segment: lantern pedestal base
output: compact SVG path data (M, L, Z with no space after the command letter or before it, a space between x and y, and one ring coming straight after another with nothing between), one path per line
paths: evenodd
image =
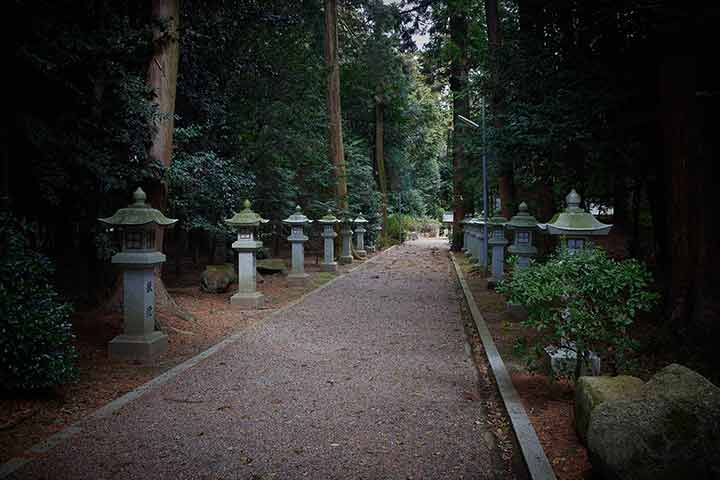
M337 271L338 267L338 265L335 261L330 263L321 263L320 266L321 271L326 272L333 272Z
M147 361L155 358L166 351L168 347L168 338L165 333L158 331L154 331L144 335L132 335L122 334L117 336L109 342L108 346L109 356L111 360L134 360Z
M310 274L305 273L290 273L287 277L287 281L289 286L302 286L306 285L309 281Z
M365 250L356 250L356 254L361 258L365 258L367 255L367 251Z
M261 307L264 303L264 294L258 292L246 293L242 293L238 292L230 298L230 303L233 305L237 305L244 309L257 309Z
M340 256L339 259L339 263L344 265L348 264L352 264L353 260L353 258L350 254L350 256Z
M376 249L376 247L374 246L366 246L366 249L367 253L375 253Z

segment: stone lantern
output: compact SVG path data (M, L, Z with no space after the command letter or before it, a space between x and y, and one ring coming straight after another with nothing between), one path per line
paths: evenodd
M470 221L472 217L470 213L466 213L465 217L458 223L464 227L462 227L463 233L463 246L462 251L466 254L468 254L469 246L469 230L467 227L468 222Z
M488 244L492 249L492 255L491 276L488 280L489 285L496 284L504 278L504 250L508 242L505 237L504 227L507 222L506 218L501 216L500 210L496 210L495 215L488 220L489 232Z
M374 226L373 225L372 229L374 233L371 238L371 244L366 246L366 251L370 253L374 253L378 250L376 244L382 230L382 224L378 224Z
M327 214L317 221L323 226L322 236L324 240L324 259L320 266L322 271L330 272L337 271L337 264L334 260L334 239L337 235L334 230L335 224L339 223L339 220L335 217L330 209L328 209Z
M485 228L484 211L481 211L475 218L476 235L477 239L475 247L475 255L480 265L484 267L487 265L486 250L484 247L485 237Z
M353 258L351 250L351 245L353 232L351 227L352 221L346 214L341 221L341 230L340 232L342 244L341 255L339 258L339 264L350 264L353 262Z
M99 219L99 221L117 228L122 234L122 250L112 257L112 262L123 269L123 301L124 331L109 342L109 355L111 359L130 360L149 360L165 351L168 344L167 335L160 331L155 331L155 266L166 261L166 256L155 248L155 234L158 227L169 227L175 224L178 220L167 218L158 210L145 203L148 196L139 187L133 194L134 202L126 208L119 209L113 216Z
M473 213L465 216L463 230L465 233L465 254L470 262L477 262L476 252L477 234L476 221L475 214Z
M477 258L480 263L483 267L487 267L487 250L485 247L485 210L482 210L478 216L477 214L476 220L477 236L478 238L476 248L477 254Z
M533 244L533 234L538 228L538 223L534 216L530 214L526 203L522 202L519 206L517 214L506 224L506 228L514 231L514 238L513 243L508 249L509 253L517 256L517 268L520 269L527 267L530 261L537 253L537 249Z
M355 228L356 252L361 258L366 257L367 253L365 249L365 235L366 231L365 226L368 222L363 216L361 212L353 221Z
M477 263L482 266L486 266L485 249L483 248L484 240L484 228L485 222L483 219L485 213L481 212L478 214L474 215L470 222L472 227L471 254L473 258L473 262Z
M237 240L232 244L232 248L238 252L238 292L231 297L230 304L239 305L244 308L253 309L261 307L264 301L264 295L256 289L256 254L262 247L262 242L256 240L255 233L260 224L268 223L268 220L261 218L258 214L251 210L250 200L245 200L242 211L235 213L233 217L225 220L226 224L237 230Z
M365 250L369 253L375 253L376 249L376 243L379 233L382 229L382 226L380 225L381 217L379 213L375 213L374 215L370 216L368 227L368 231L370 232L370 236L366 240Z
M453 212L451 211L445 211L442 216L442 223L444 224L447 238L451 239L452 237Z
M302 285L306 283L309 276L304 270L304 243L309 239L304 233L304 227L313 222L302 213L301 207L298 204L293 214L283 221L283 223L291 226L291 234L287 239L291 244L291 270L287 278L289 284L296 285Z
M560 236L562 246L571 251L577 251L586 247L590 242L590 236L606 236L613 226L599 222L591 213L585 211L579 206L581 201L580 195L573 189L566 197L566 209L562 212L556 214L547 224L538 226L542 229L547 230L548 234Z

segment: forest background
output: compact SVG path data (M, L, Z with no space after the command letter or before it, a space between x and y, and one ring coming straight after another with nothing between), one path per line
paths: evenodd
M181 2L128 0L32 1L12 1L13 18L25 25L24 34L11 37L15 60L8 78L14 117L3 125L0 192L3 212L3 263L16 265L39 254L56 265L41 274L77 310L91 309L110 297L118 278L108 259L118 250L115 240L96 220L128 204L132 190L143 185L153 203L180 224L163 240L171 261L194 253L198 261L214 262L218 243L226 243L233 237L222 222L249 197L256 211L277 222L300 204L312 219L339 205L337 164L328 156L328 75L326 22L328 5L336 7L344 173L351 213L407 218L436 220L446 208L454 211L456 221L481 208L481 157L489 159L491 198L499 198L503 213L510 217L523 200L541 222L557 211L570 187L579 190L585 203L612 209L611 223L623 242L622 256L636 256L651 267L664 300L655 321L679 347L712 361L718 334L720 241L713 188L718 184L717 148L719 81L714 64L716 38L712 29L720 17L718 7L679 6L669 1L416 0L386 4L377 0L320 1L185 0ZM172 114L164 113L153 78L172 82ZM175 48L177 75L156 59ZM156 152L157 128L172 131L162 154ZM482 133L457 121L458 114L484 123ZM177 13L168 17L157 16L158 8L170 5ZM420 33L428 40L420 52L412 41ZM22 239L23 249L10 249L9 238Z

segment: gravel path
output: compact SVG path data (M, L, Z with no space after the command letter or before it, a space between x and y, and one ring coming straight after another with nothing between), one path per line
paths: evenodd
M242 333L239 340L167 383L152 390L107 418L88 421L78 434L14 474L14 478L82 479L295 479L398 479L503 478L500 456L485 423L484 412L477 395L477 373L469 355L459 311L457 294L447 255L447 242L421 240L398 247L281 314Z

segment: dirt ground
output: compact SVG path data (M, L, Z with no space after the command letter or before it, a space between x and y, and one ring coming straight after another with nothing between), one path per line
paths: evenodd
M17 394L0 398L0 462L6 461L118 397L128 392L213 345L236 330L260 321L270 313L334 278L337 274L321 272L316 258L307 255L305 270L312 275L306 287L289 287L284 275L262 275L258 288L266 297L265 308L256 311L240 310L229 304L229 299L237 287L232 284L227 293L213 294L202 292L199 287L203 266L186 266L181 276L174 276L170 268L164 278L164 283L176 302L195 317L196 321L189 321L158 311L159 319L169 337L169 350L150 365L109 361L107 354L107 343L122 331L122 318L120 313L98 315L80 311L72 318L79 357L78 366L80 375L77 381L53 390L28 394ZM345 273L363 262L356 261L351 265L339 265L337 275Z
M582 480L591 478L591 467L586 450L579 440L574 429L574 389L571 383L557 380L551 381L547 376L529 372L522 360L514 355L513 347L517 338L533 335L531 331L521 326L519 320L508 313L504 297L488 289L484 276L471 270L463 254L455 254L456 259L462 268L477 304L492 334L497 347L510 373L514 384L523 401L524 406L556 475L559 480Z

